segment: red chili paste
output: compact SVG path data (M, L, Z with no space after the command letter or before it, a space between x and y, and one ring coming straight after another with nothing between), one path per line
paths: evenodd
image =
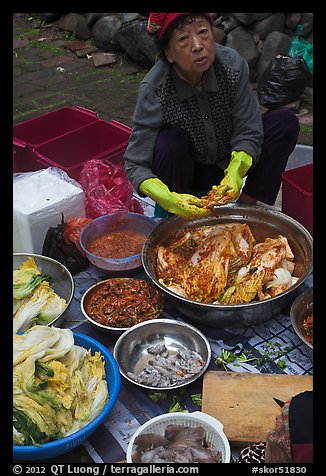
M97 238L88 246L88 251L95 255L107 258L123 258L132 256L141 252L143 244L146 238L145 234L135 231L125 230L123 231L112 231L112 232Z

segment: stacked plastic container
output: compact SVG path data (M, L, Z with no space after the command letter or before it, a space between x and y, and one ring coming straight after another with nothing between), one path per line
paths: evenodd
M54 111L16 125L13 129L13 145L14 153L13 172L28 172L50 167L57 167L63 170L72 178L78 180L79 174L86 161L92 159L107 159L115 163L122 162L124 153L127 145L131 130L128 126L113 120L109 122L99 119L96 113L82 107L64 107Z

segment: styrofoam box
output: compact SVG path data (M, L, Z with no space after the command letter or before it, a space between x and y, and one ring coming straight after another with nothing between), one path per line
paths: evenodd
M45 237L47 232L50 227L55 227L61 223L63 213L65 221L69 218L74 217L85 217L84 192L80 186L74 181L70 179L66 180L50 168L29 173L23 174L13 183L13 251L41 254Z

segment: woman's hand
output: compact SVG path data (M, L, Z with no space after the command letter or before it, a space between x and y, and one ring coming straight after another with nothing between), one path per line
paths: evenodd
M229 165L224 171L225 175L218 186L213 186L206 196L202 198L201 205L208 208L212 208L214 206L218 206L225 205L235 200L239 197L244 177L248 170L252 164L252 157L244 151L232 151L231 158Z
M211 214L211 210L201 207L201 199L189 194L179 194L175 192L171 192L167 186L162 181L157 178L150 178L142 182L139 187L140 191L151 198L167 211L174 214L178 215L187 220L190 220L204 217Z

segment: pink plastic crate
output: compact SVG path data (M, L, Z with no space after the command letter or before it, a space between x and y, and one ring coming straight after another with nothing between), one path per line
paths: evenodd
M78 107L64 107L16 125L13 128L13 147L15 151L15 159L13 163L13 172L19 172L34 171L43 168L36 160L34 148L53 139L85 126L95 121L99 120L96 113L85 108L77 106Z
M290 216L300 222L312 235L313 231L313 163L283 172L282 177L282 212Z
M129 127L116 121L106 122L108 121L99 120L84 127L45 143L35 148L34 152L41 167L58 167L62 169L72 178L78 180L81 169L86 162L91 159L108 159L115 164L123 161L123 157L129 138L131 131Z

